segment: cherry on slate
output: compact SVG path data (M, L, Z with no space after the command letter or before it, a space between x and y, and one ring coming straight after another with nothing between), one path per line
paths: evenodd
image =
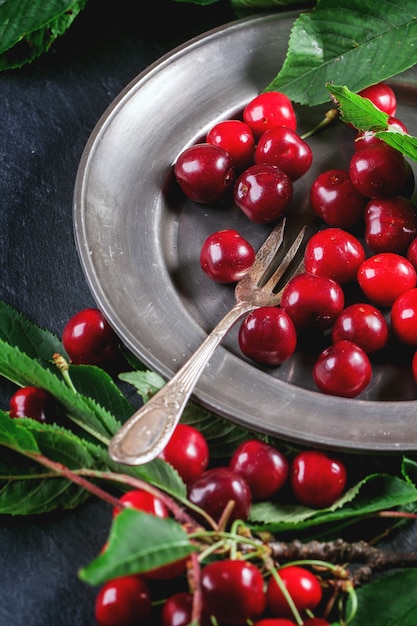
M42 388L32 386L29 386L18 389L11 397L9 403L9 414L11 418L26 417L34 419L40 422L52 422L54 415L54 402L52 396Z
M62 343L72 363L76 365L82 364L97 365L104 365L108 363L117 356L118 352L119 341L117 336L99 309L91 308L87 308L76 313L65 325L62 336Z
M133 575L116 578L105 583L97 595L95 605L95 618L98 626L138 626L145 623L149 618L151 614L152 604L150 591L146 583L139 576Z

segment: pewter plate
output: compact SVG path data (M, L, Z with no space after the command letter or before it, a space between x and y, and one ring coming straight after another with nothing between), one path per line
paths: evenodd
M251 223L236 207L205 207L185 200L177 189L172 172L173 163L184 148L203 137L215 122L238 115L246 104L275 77L285 57L290 30L297 15L295 11L240 20L211 31L172 51L139 75L118 96L98 122L87 143L79 166L74 193L74 226L77 249L93 297L126 346L149 367L169 379L233 304L233 288L214 283L200 270L199 255L202 242L213 231L227 227L237 229L257 248L271 229ZM417 450L417 392L410 370L410 353L392 350L376 359L372 381L365 393L355 399L328 396L316 391L311 372L315 348L300 348L288 362L277 368L262 368L244 358L238 349L236 326L217 349L196 387L194 399L209 409L241 425L293 442L346 451L392 452ZM294 212L299 216L308 211L308 190L319 172L332 167L345 167L352 152L352 131L340 122L310 139L315 161L309 173L295 183ZM412 132L417 89L417 71L411 70L394 80L399 105L397 114ZM296 108L300 134L316 125L328 107Z

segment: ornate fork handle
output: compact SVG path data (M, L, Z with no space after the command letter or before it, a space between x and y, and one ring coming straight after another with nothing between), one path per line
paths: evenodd
M109 453L113 460L130 465L139 465L155 459L168 442L176 426L201 374L215 349L235 323L244 315L254 309L257 305L247 302L237 302L206 338L197 350L172 378L154 396L129 418L118 432L112 439L109 446Z

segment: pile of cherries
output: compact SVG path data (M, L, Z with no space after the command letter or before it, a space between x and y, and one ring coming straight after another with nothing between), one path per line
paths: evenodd
M372 380L372 355L379 354L393 340L413 351L410 366L417 381L417 211L412 199L415 183L412 167L402 153L380 140L371 132L358 132L352 142L352 155L346 169L324 170L313 182L308 196L312 212L322 222L322 228L309 239L304 252L305 271L288 281L279 307L262 307L250 313L239 328L239 348L249 359L271 366L279 366L293 355L301 337L321 334L324 344L313 365L313 380L322 393L353 398L363 392ZM218 122L207 133L205 140L186 148L173 166L176 179L185 196L196 202L210 205L231 200L253 222L267 224L289 214L293 193L293 184L310 169L313 157L312 151L305 139L296 133L297 120L291 102L283 93L267 92L257 96L243 109L242 118ZM218 283L232 283L243 277L254 261L255 252L251 244L236 230L224 228L209 235L200 249L201 270ZM379 83L358 93L388 115L389 130L407 133L407 127L395 116L397 104L395 94L387 83ZM359 294L352 289L353 284L359 287Z

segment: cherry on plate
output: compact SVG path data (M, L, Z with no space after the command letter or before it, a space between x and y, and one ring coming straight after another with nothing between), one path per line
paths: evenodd
M354 153L350 160L349 169L349 175L353 184L357 191L368 198L372 198L396 195L404 195L403 191L409 182L410 174L410 167L403 154L394 148L383 142L382 143L369 146Z
M281 301L281 307L291 318L297 330L304 331L313 329L320 330L325 330L331 327L343 309L345 300L342 288L338 283L326 276L303 273L291 278L284 289Z
M417 210L414 204L408 199L402 196L389 196L382 198L374 198L367 203L364 210L365 231L364 235L366 243L369 248L373 253L386 252L392 252L400 254L406 253L408 247L417 235Z
M369 99L377 108L391 116L395 116L397 105L397 101L395 93L391 87L386 82L381 82L371 85L359 91L358 94L362 97Z
M220 283L231 283L240 280L248 271L254 262L255 256L255 251L251 244L234 229L224 229L213 233L206 238L202 245L200 253L200 265L204 272L213 280Z
M285 455L279 450L273 446L263 441L255 439L251 439L240 444L233 454L229 462L229 465L233 471L241 475L246 481L250 488L253 500L265 500L276 494L284 485L287 480L289 469L289 463Z
M285 213L291 202L293 195L293 185L287 174L279 167L272 165L262 163L251 166L242 172L235 182L233 193L235 203L249 219L257 223L269 223L277 219Z
M289 177L293 181L297 180L307 172L311 166L313 158L313 153L309 146L293 129L282 126L280 127L272 128L264 132L258 141L254 155L254 159L255 163L267 163L280 167Z
M340 285L356 280L357 274L359 267L366 257L365 249L362 244L354 235L343 229L331 227L317 232L311 236L307 243L304 254L305 268L306 272L315 275L324 275L334 280Z
M386 346L389 338L389 329L388 324L381 311L371 303L352 303L344 309L337 319L332 329L332 340L334 343L343 339L350 341L361 347L369 356Z
M370 145L382 142L380 138L376 137L375 131L366 130L368 131L358 131L354 145L355 150L359 150ZM390 116L388 120L388 130L394 132L401 132L407 134L409 133L406 126L402 121L397 118Z
M265 306L252 311L244 320L239 329L238 341L240 349L245 356L258 362L273 366L280 365L291 357L295 350L297 342L297 333L291 317L280 307Z
M255 141L250 127L243 121L236 119L229 119L218 122L210 129L206 136L206 142L219 147L226 151L232 158L234 164L235 172L239 172L250 166L253 160L255 149Z
M299 503L312 508L326 508L332 506L340 497L343 493L347 479L347 474L345 465L340 459L329 454L323 451L313 450L305 450L297 454L292 461L290 471L290 482L293 493Z
M321 352L313 366L313 378L318 388L325 394L350 398L354 398L364 391L369 384L372 378L372 366L368 356L364 350L352 342L347 340L339 340Z
M283 126L296 130L297 124L295 112L291 100L283 93L274 91L270 91L255 96L245 107L243 111L243 120L248 124L252 131L256 142L267 129Z
M403 292L394 302L391 308L391 325L394 335L404 344L417 347L417 287Z
M174 165L174 173L177 181L185 196L195 202L205 204L214 204L220 201L233 186L235 179L235 171L232 157L221 147L206 142L193 145L183 151L178 157Z
M348 229L356 225L362 216L367 198L355 188L347 171L340 169L331 169L323 172L317 176L312 185L310 191L310 203L316 215L325 222L328 226Z
M381 252L366 259L359 268L357 277L359 285L366 297L374 304L378 306L387 307L391 306L398 297L404 292L417 286L417 273L410 261L401 255L390 252Z

